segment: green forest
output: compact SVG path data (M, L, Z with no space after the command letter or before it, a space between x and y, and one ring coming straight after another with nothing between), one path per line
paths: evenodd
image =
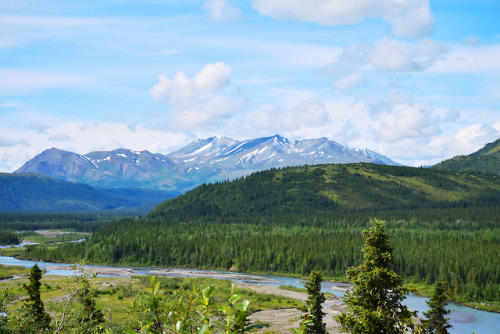
M498 226L500 215L500 183L497 175L474 173L458 173L426 169L362 164L351 164L278 169L254 174L236 181L201 186L184 195L163 203L144 218L126 218L97 231L83 243L26 247L23 257L64 262L75 262L82 259L88 262L106 264L203 268L297 275L302 277L317 269L326 277L343 279L347 267L358 265L362 258L362 232L373 217L387 220L387 231L394 248L393 269L410 281L428 286L439 280L444 281L450 295L456 300L464 302L487 302L497 306L500 299L500 230Z

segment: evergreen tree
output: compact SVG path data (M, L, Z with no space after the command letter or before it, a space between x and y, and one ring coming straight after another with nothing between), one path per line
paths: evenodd
M322 279L321 275L317 270L311 273L309 281L305 285L308 295L304 309L307 313L303 315L303 318L311 319L311 321L306 323L306 333L319 334L326 333L326 325L323 321L323 317L326 315L322 309L322 305L326 300L323 292L321 292L321 287Z
M347 311L334 318L341 324L342 329L352 333L381 334L394 334L405 333L413 329L413 322L412 317L416 314L409 310L402 302L410 290L401 286L404 279L390 268L392 249L388 241L384 223L378 220L372 220L372 227L368 230L363 231L365 242L363 263L357 267L347 269L347 276L353 283L353 291L345 293L343 298Z
M33 326L38 330L46 329L50 326L51 319L50 315L45 312L44 305L43 301L41 299L41 295L40 293L42 272L36 263L31 269L29 278L30 284L28 285L24 284L23 287L27 290L28 294L28 298L25 299L25 305L29 314L31 315L34 322Z
M423 333L428 334L448 334L448 328L453 327L447 323L449 319L445 316L451 312L445 309L446 305L447 305L445 292L445 288L444 284L440 281L438 281L433 295L430 300L426 301L430 309L426 312L424 312L425 320L424 318L421 322Z

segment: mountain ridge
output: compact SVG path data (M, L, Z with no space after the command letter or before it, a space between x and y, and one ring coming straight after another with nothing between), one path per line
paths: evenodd
M492 173L500 175L500 138L487 144L479 150L468 155L460 155L443 161L433 166L433 168L460 172L467 172L471 171Z
M279 167L310 165L325 163L343 163L366 162L400 165L392 160L376 152L365 149L351 149L326 138L308 139L291 141L279 135L239 141L226 137L213 137L196 140L178 150L165 155L152 153L146 150L138 151L121 148L110 151L96 151L81 155L52 148L44 151L26 163L13 173L33 172L68 181L84 183L94 186L112 188L137 188L154 189L183 192L193 188L200 184L238 178L259 171Z

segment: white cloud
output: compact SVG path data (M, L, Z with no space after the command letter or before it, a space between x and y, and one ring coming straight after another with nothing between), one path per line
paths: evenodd
M382 114L377 121L376 131L378 132L379 140L391 142L407 138L426 137L434 136L440 133L439 124L438 119L434 116L431 108L427 105L417 105L410 102L405 103L392 106L390 112Z
M281 20L292 19L307 22L314 22L323 25L349 25L356 24L368 18L381 18L393 24L393 34L397 36L412 37L416 37L426 35L431 32L435 22L429 6L428 0L388 0L384 1L376 0L351 1L337 0L323 1L325 0L310 0L306 2L299 0L253 0L253 7L260 13Z
M204 3L203 8L208 11L208 20L216 22L225 22L236 21L242 19L243 17L241 10L237 7L231 5L228 1L224 0L209 0Z
M500 45L493 45L489 46L458 46L453 48L443 57L441 57L429 71L436 73L482 73L491 74L500 72L500 62L497 60L500 59Z
M286 108L276 105L264 105L244 115L242 119L236 119L235 122L243 124L245 128L258 133L266 133L264 134L278 133L282 134L307 128L313 128L320 127L328 123L328 113L323 102L313 98L308 98L301 101L292 108Z
M374 139L378 142L386 142L390 143L404 139L421 138L429 138L441 134L440 123L453 122L459 117L459 111L449 111L442 116L428 104L414 102L411 97L397 90L390 90L384 98L379 100L366 102L370 116L369 115Z
M414 43L407 42L392 38L385 37L371 45L367 44L359 46L346 47L326 68L327 72L336 76L356 70L362 70L366 71L373 70L386 73L395 72L414 72L426 70L438 61L442 56L444 52L444 48L436 43L428 39L422 39Z
M36 130L39 133L47 133L47 130L51 128L52 127L38 122L36 121L31 121L27 126L28 129Z
M21 146L26 147L30 146L27 140L23 139L13 139L0 137L0 147L6 147Z
M217 123L222 119L229 116L242 105L242 99L237 96L229 96L222 94L221 90L229 84L231 71L230 67L221 62L213 64L208 64L198 73L194 77L190 78L183 72L179 72L171 79L164 74L158 75L158 83L151 88L150 92L156 102L164 102L169 104L170 108L168 112L171 116L169 120L171 127L181 127L186 130Z
M221 62L206 65L202 70L191 79L183 72L178 72L172 79L168 78L166 74L160 74L158 77L158 83L151 88L150 92L156 102L166 102L170 104L174 104L195 98L203 98L209 96L225 86L229 83L231 70L228 66Z
M360 86L364 84L365 84L365 78L359 73L353 73L342 77L336 81L335 80L334 87L337 89L343 91L347 91L351 89L352 88Z

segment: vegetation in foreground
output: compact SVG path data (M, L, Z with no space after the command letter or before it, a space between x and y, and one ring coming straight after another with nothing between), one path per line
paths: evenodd
M3 324L8 333L34 333L34 328L47 328L45 332L72 333L123 333L129 330L151 334L155 327L154 323L158 317L162 319L162 325L167 332L174 332L178 321L183 321L183 330L177 333L193 333L196 326L204 327L197 310L205 312L205 316L211 315L214 319L213 323L207 323L207 329L222 329L235 322L241 305L246 311L238 314L247 316L255 311L287 307L299 307L301 303L293 299L284 297L258 293L243 289L232 289L230 281L205 278L157 278L151 283L149 277L141 276L129 279L123 278L97 278L82 272L74 277L66 278L50 276L39 279L38 270L32 268L32 272L28 281L21 279L0 283L3 288L0 299L8 316ZM41 320L39 305L44 305L44 313L51 315L50 324ZM245 323L247 330L250 324ZM245 300L252 301L248 305Z

